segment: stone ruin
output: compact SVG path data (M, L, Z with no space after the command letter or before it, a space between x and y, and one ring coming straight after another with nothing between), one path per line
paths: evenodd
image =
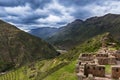
M114 57L115 55L115 57L119 62L120 60L120 50L116 51L116 53L112 54Z
M112 66L111 70L111 74L112 73L110 78L113 79L111 78L115 79L119 79L120 77L120 65L116 62L120 59L120 55L118 51L115 51L113 52L106 49L107 50L103 49L102 51L98 51L98 53L96 54L92 54L88 53L82 54L79 56L78 64L76 66L76 72L79 79L80 80L85 80L90 77L90 79L88 80L94 80L93 78L97 77L101 77L105 78L106 77L105 70L105 65L115 65L113 66ZM99 80L98 78L97 80Z
M93 54L81 54L81 56L79 58L80 60L85 61L90 61L94 59Z
M97 54L96 57L98 60L98 64L103 65L109 65L107 64L112 65L113 65L117 64L116 59L116 57L112 55L104 54Z
M85 74L87 78L89 74L92 74L94 76L101 77L105 77L105 66L103 65L98 65L90 64L86 64L84 67L84 76Z
M120 66L112 66L112 73L111 77L115 79L119 79L120 77Z

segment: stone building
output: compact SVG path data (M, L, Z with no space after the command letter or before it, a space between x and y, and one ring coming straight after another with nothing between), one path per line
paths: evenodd
M111 55L108 57L108 64L111 65L116 65L117 63L116 57Z
M99 59L98 60L98 64L101 65L107 65L108 63L108 58L101 58Z
M96 54L85 53L80 55L79 58L78 62L76 66L76 73L80 75L78 75L79 80L84 80L85 78L85 80L89 78L90 77L92 78L90 79L95 78L95 79L98 78L105 78L103 79L108 78L119 79L120 77L120 66L117 66L119 63L120 65L120 51L110 50L106 48L104 48L100 49ZM108 77L108 73L106 76L105 73L105 65L117 65L116 66L112 66L111 71L112 72L111 77L109 77L110 75ZM88 75L92 75L94 77L92 77Z
M96 54L96 58L99 58L97 59L102 58L107 58L108 56L108 54L104 54L100 53L102 54L98 53L100 54Z
M119 60L120 62L120 53L116 53L112 55L115 56L116 60Z
M75 72L78 73L79 73L79 64L76 64L76 68Z
M79 58L79 60L85 61L89 61L94 59L94 54L81 54Z
M116 59L116 57L112 55L108 54L110 55L106 54L97 54L96 57L98 60L98 64L103 65L108 65L106 64L113 65L117 64Z
M85 74L87 78L89 74L92 74L94 76L101 77L105 77L105 66L103 65L96 65L92 64L94 65L90 64L92 65L85 65L84 70L84 76Z
M102 54L98 53L100 54L96 54L96 58L98 59L98 64L103 65L108 64L108 54L104 54L100 53Z
M111 77L115 79L119 79L120 77L120 66L112 66L112 76Z

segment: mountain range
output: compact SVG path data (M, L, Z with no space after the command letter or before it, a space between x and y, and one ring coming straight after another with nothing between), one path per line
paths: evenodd
M97 17L92 17L85 20L85 21L78 19L77 19L71 23L70 23L63 27L58 28L57 32L55 32L55 34L53 30L52 34L53 32L54 34L46 38L45 40L57 47L61 49L65 49L69 50L74 47L95 36L99 34L102 34L106 32L110 32L115 38L116 39L120 41L120 35L119 37L120 31L120 15L116 14L106 14L106 15L98 17L96 16ZM38 34L40 33L42 32L38 32ZM40 37L44 36L42 35L43 36L39 36ZM35 35L37 36L39 35Z
M53 33L56 33L58 29L58 28L45 27L41 27L41 28L32 29L28 32L35 36L39 37L45 40L49 37L51 37L51 36L55 34Z

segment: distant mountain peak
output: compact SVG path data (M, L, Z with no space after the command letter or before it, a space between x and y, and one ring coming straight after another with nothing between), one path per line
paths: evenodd
M105 15L103 16L118 16L120 14L115 14L109 13Z
M71 23L76 23L74 24L79 23L83 23L84 21L80 19L77 19L75 20Z
M78 22L76 21L80 22L83 22L83 20L79 19L77 19L73 22Z
M83 23L85 21L79 20L81 19L77 19L72 22L66 25L69 27L77 24L79 25Z

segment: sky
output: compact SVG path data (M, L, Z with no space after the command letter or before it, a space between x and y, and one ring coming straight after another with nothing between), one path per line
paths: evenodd
M55 28L61 27L75 20L75 19L79 19L84 20L91 17L96 16L102 16L109 13L118 14L120 14L120 0L0 0L0 19L10 23L17 26L19 28L25 31L29 31L29 30L41 27L57 27Z

